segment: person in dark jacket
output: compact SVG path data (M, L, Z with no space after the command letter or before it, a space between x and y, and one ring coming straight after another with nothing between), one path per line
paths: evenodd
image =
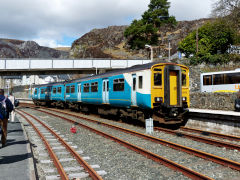
M1 140L2 146L3 148L6 144L7 136L7 129L9 114L13 109L13 105L10 100L6 97L4 95L4 90L2 89L0 89L0 102L6 109L6 113L7 111L5 118L4 116L3 120L0 120L0 123L2 130L1 129L2 135Z

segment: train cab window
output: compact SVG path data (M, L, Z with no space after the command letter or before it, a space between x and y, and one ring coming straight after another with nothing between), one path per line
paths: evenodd
M45 93L44 89L41 89L41 94L44 94Z
M139 84L138 87L140 89L142 89L143 85L143 76L139 76L138 79Z
M83 92L89 92L90 89L89 84L90 83L87 83L83 85L84 87L83 88Z
M56 88L53 88L53 94L56 94Z
M183 71L182 74L182 86L186 87L186 81L187 83L186 78L186 71Z
M212 85L212 75L206 75L204 76L203 77L203 85Z
M75 93L75 86L73 84L71 87L71 93Z
M121 79L114 79L113 84L113 91L124 91L124 79L123 78Z
M154 73L154 86L162 86L162 73Z
M61 93L61 87L58 87L57 90L58 93Z
M37 94L37 89L35 89L34 94Z
M214 75L213 76L213 84L216 85L224 84L224 78L223 74L216 74Z
M70 93L70 86L66 86L66 93Z
M98 82L93 82L95 83L91 83L91 92L98 92Z

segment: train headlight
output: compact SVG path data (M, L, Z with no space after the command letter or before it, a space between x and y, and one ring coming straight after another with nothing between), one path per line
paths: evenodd
M162 100L162 97L155 97L155 102L162 102L163 98Z
M187 97L182 97L182 101L185 102L187 101Z

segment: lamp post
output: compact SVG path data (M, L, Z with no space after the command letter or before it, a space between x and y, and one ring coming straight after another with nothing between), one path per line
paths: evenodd
M151 60L153 63L153 50L152 46L146 44L145 47L146 48L150 48L151 52Z

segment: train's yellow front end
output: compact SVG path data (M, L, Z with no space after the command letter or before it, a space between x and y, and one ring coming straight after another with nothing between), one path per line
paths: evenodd
M167 63L160 63L152 66L151 70L152 74L151 83L151 100L153 111L153 119L162 123L166 124L170 124L183 123L186 117L190 103L189 90L189 70L187 66L177 64Z

